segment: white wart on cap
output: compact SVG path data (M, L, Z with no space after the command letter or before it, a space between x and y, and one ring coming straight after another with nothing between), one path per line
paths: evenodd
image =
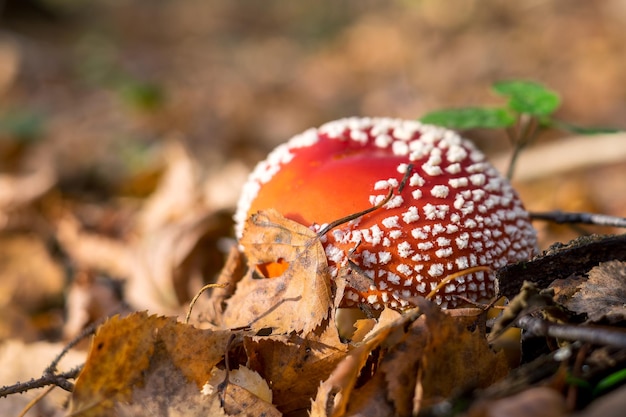
M413 121L384 118L347 118L328 123L317 129L310 129L276 148L253 171L244 187L235 216L237 236L241 237L246 218L258 210L274 208L286 217L319 231L324 225L381 203L387 196L390 188L395 189L392 198L381 208L331 230L322 240L332 274L348 264L348 255L359 271L372 280L368 290L347 288L341 305L348 307L366 304L375 309L408 307L408 298L430 294L445 277L469 268L483 266L495 270L509 263L530 258L536 252L536 237L527 212L510 184L472 143L450 130ZM445 284L436 294L435 301L443 307L454 307L464 303L462 299L481 300L494 297L494 273L480 271L464 275ZM400 193L396 190L406 174L408 179Z

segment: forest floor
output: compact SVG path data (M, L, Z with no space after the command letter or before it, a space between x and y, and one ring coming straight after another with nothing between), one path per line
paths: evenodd
M560 93L562 104L556 117L581 126L607 126L626 130L626 7L622 1L542 0L518 3L499 0L388 2L380 0L337 2L324 6L311 2L118 1L66 2L56 0L0 1L0 342L1 386L38 377L65 345L90 324L118 312L142 311L182 318L195 291L218 275L233 244L232 214L241 187L252 167L277 145L305 129L347 116L385 116L415 119L429 111L462 106L497 105L503 101L489 90L494 81L513 79L535 80ZM529 211L560 210L626 216L626 139L613 139L603 146L594 145L595 139L552 130L530 147L519 163L514 183ZM541 250L590 232L606 234L624 232L614 228L575 227L537 222ZM504 133L485 130L465 131L504 171L511 149ZM33 396L16 395L0 400L1 415L17 415ZM56 390L50 402L39 406L39 416L61 415L67 395ZM70 352L68 364L84 363L89 344L85 342Z

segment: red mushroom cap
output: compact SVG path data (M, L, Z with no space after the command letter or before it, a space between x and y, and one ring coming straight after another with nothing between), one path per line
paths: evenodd
M369 290L346 289L342 305L348 307L366 303L376 310L386 306L397 308L407 307L407 298L430 293L447 276L472 267L485 266L494 270L512 262L527 259L536 251L536 236L528 215L515 191L472 143L450 130L413 121L383 118L351 118L334 121L296 136L270 153L267 159L257 165L244 187L235 217L237 236L241 236L246 218L257 210L275 208L286 217L319 231L326 224L381 203L393 187L393 197L381 208L328 231L322 242L333 274L351 261L372 280ZM443 307L454 307L463 302L457 296L472 300L487 299L494 296L494 273L480 271L464 275L450 281L437 292L434 300ZM408 180L399 194L398 188L410 165Z

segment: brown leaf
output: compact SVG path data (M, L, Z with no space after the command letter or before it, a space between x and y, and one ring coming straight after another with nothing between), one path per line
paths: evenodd
M241 280L245 273L245 258L235 245L233 246L229 253L225 264L215 282L215 286L211 291L209 297L199 297L194 305L190 323L202 328L209 326L212 327L223 328L223 313L225 306L225 301L233 294L238 282Z
M419 308L409 311L371 332L364 342L349 352L344 360L340 362L329 378L321 385L312 408L312 416L323 416L366 415L386 415L384 410L392 409L394 415L405 416L415 415L425 406L432 405L450 395L457 389L485 387L506 375L509 370L505 355L491 351L480 328L470 331L466 325L466 317L454 318L424 299L418 299ZM371 407L362 407L363 401L371 401ZM357 388L357 377L360 384Z
M339 361L343 359L347 346L340 344L332 346L310 339L304 339L297 335L293 334L288 336L277 336L261 338L257 337L244 339L244 345L249 357L249 367L257 371L272 383L272 389L274 397L274 403L281 412L286 413L301 409L308 409L320 383L330 375Z
M36 311L41 309L52 300L61 296L64 288L64 273L61 267L50 256L42 239L30 234L5 234L0 236L0 306L13 305L25 311Z
M68 214L59 220L57 226L57 232L56 236L60 243L71 258L79 267L87 269L93 269L106 272L113 276L127 277L130 273L133 261L132 251L126 243L103 235L94 233L84 230L78 219L72 214Z
M502 352L494 353L490 348L486 340L479 330L470 331L430 303L420 302L419 306L424 312L429 333L428 343L424 348L422 359L420 366L422 373L415 391L423 393L414 400L414 414L425 404L429 404L447 397L455 391L470 388L482 388L490 385L508 374L509 368L506 357Z
M152 399L157 410L168 404L183 404L191 397L201 396L201 387L209 380L210 370L224 357L231 335L228 331L216 332L199 330L166 317L149 316L145 313L136 313L124 318L114 317L101 326L93 340L88 359L76 383L72 398L71 408L72 415L89 416L110 415L111 410L125 404L142 403L148 396Z
M187 218L190 213L197 212L201 207L200 201L202 197L198 162L191 157L179 138L174 138L165 144L164 154L167 166L166 171L157 188L144 204L137 220L138 233L142 234L146 232L158 230L167 224L175 224L181 219Z
M590 271L588 280L584 281L579 285L578 290L565 305L569 309L577 313L586 313L590 321L594 322L603 321L607 321L613 323L626 319L626 288L623 283L626 282L626 262L614 261L609 261L601 264Z
M385 387L386 382L382 373L377 373L366 385L361 388L354 391L350 399L345 416L374 417L385 417L399 415L388 400Z
M364 343L349 352L342 361L338 363L328 379L321 384L311 407L311 417L344 416L350 400L350 396L355 386L360 371L365 364L372 350L377 347L381 340L377 338L371 338L368 343Z
M140 240L134 242L133 255L130 274L128 279L127 298L135 308L174 314L178 309L181 303L190 299L193 293L190 289L190 280L194 275L199 275L198 266L192 267L186 263L192 257L197 246L206 236L212 233L222 233L223 221L216 213L202 213L197 215L190 215L171 224L164 224L159 228L143 235Z
M189 381L182 372L168 357L168 353L164 346L157 344L151 359L151 365L146 371L145 377L141 384L134 386L129 400L115 402L112 410L99 410L97 415L107 416L111 415L132 417L145 415L156 416L172 416L189 417L201 415L214 416L226 416L217 397L208 398L201 394L196 384ZM89 409L77 415L93 415Z
M230 371L227 375L225 370L214 368L211 377L202 391L212 399L220 400L218 396L222 396L225 412L231 416L249 416L270 417L283 415L272 404L272 393L266 381L256 372L242 366L237 369ZM227 377L228 383L224 384ZM222 384L225 388L220 388Z
M399 317L393 322L378 328L370 333L366 339L356 347L349 351L342 361L338 363L329 378L321 384L311 408L311 417L323 417L330 416L337 417L346 415L346 411L353 400L353 394L359 398L365 391L368 396L374 395L377 389L371 386L379 387L380 377L375 375L359 390L355 389L359 376L366 365L373 351L383 344L387 344L402 337L406 325L414 321L420 314L417 310L412 310ZM368 370L365 375L371 374L373 368Z
M332 298L325 253L316 235L306 227L297 223L286 219L273 209L252 215L248 221L240 243L243 247L248 259L249 271L239 283L233 297L228 300L224 316L225 324L232 327L250 326L254 330L272 328L275 333L303 332L308 335L329 316ZM280 261L286 265L286 270L279 276L270 279L257 278L256 266L276 263Z
M29 163L29 169L16 175L0 173L0 219L4 220L4 215L28 204L40 197L52 187L57 180L57 172L54 166L52 158L50 154L42 150L34 152Z

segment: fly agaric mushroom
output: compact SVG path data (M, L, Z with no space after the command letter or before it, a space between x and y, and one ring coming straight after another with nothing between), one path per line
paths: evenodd
M419 122L385 118L347 118L328 123L317 129L310 129L279 146L254 169L244 187L235 215L237 236L241 237L246 218L259 210L274 208L287 218L308 226L318 233L327 224L384 202L393 188L392 197L379 208L334 228L320 238L333 276L341 270L364 274L372 282L366 290L346 287L342 307L366 305L373 309L408 307L407 299L437 290L434 300L444 308L456 307L466 299L474 301L494 297L494 270L512 262L527 259L536 251L536 236L528 215L515 191L474 145L453 131ZM480 266L489 267L488 271L476 271L463 275L461 271ZM461 275L437 288L443 279L457 273ZM404 187L398 187L405 178Z

